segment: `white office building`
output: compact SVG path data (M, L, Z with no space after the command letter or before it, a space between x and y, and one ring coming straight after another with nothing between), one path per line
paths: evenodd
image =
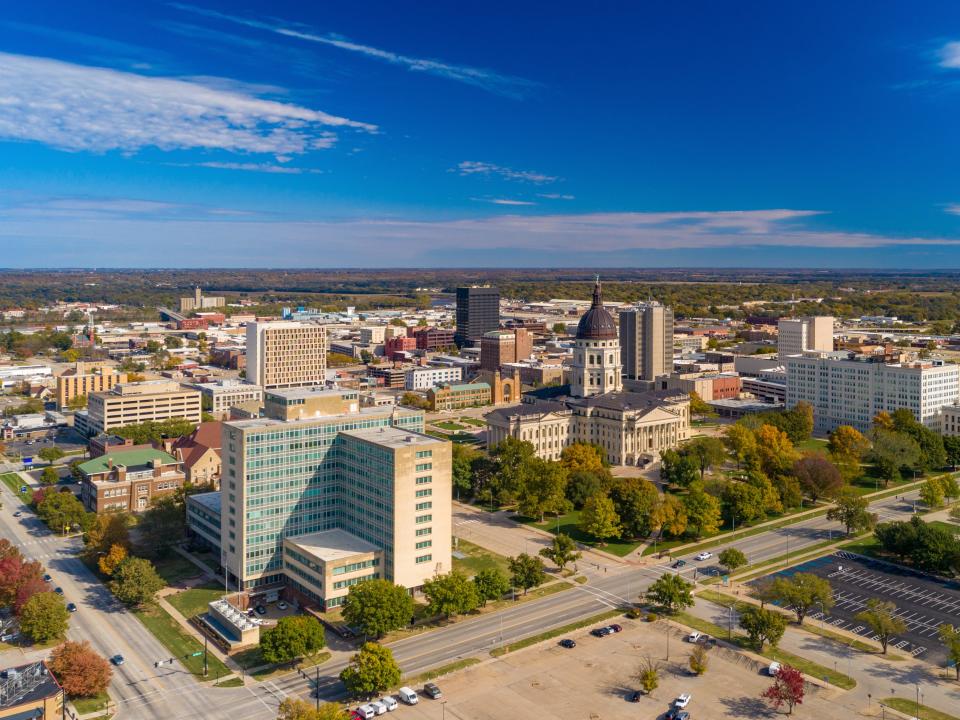
M884 357L858 355L846 352L808 353L786 357L787 382L786 405L788 409L802 402L808 402L814 409L815 432L824 433L830 432L840 425L850 425L862 432L870 430L873 418L880 411L892 412L901 408L909 409L920 422L934 430L940 430L942 409L957 403L960 398L960 366L938 360L894 363L884 362Z
M461 383L463 375L462 367L423 367L409 369L406 374L405 385L406 390L427 390L440 385Z
M787 356L810 351L830 352L834 350L833 339L834 318L830 316L818 316L793 319L781 318L778 324L778 357L782 363Z

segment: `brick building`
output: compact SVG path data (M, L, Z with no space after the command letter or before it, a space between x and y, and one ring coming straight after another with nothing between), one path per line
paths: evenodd
M186 479L181 462L165 452L151 448L113 452L78 465L81 475L81 499L88 511L100 514L109 511L142 512L148 508L152 498L172 493L182 487Z

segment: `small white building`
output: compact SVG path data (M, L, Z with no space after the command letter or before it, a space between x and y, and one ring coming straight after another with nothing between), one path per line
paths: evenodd
M413 368L407 371L405 386L406 390L426 390L443 384L456 384L462 381L463 372L461 367L424 367L422 368Z

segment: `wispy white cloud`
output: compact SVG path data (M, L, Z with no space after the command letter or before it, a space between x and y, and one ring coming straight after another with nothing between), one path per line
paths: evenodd
M485 202L498 205L507 206L533 206L537 204L530 201L524 201L515 199L503 198L492 198L474 197L470 199L479 202Z
M247 163L217 162L212 161L208 162L195 163L195 166L218 169L247 171L277 174L289 174L293 175L304 174L323 174L322 170L311 168L304 168L266 163Z
M210 83L140 75L106 68L84 66L51 59L0 53L0 139L40 142L63 150L103 152L113 150L132 152L151 146L166 150L201 148L234 152L294 155L331 146L336 138L328 128L348 128L376 133L376 126L300 106L263 99L232 85L233 89L211 87Z
M960 215L960 203L952 203L954 204L949 204L944 207L944 211L949 214L956 215Z
M267 22L241 17L183 3L170 3L172 7L200 15L314 43L330 46L391 64L404 67L412 71L425 73L472 85L493 93L509 97L519 98L539 84L529 80L499 73L492 70L448 63L439 60L414 57L355 42L330 34L322 35L306 29L291 27L291 23Z
M538 193L537 197L554 200L574 200L575 196L571 194L549 193Z
M501 166L492 163L477 161L462 161L450 172L457 172L462 176L476 175L490 177L499 177L509 180L542 184L553 183L561 178L534 171L518 170Z
M960 41L951 41L941 47L938 54L940 66L949 69L960 69Z

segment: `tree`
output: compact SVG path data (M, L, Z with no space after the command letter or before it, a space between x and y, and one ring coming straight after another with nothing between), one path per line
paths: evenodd
M661 452L660 480L666 484L681 487L686 487L701 478L697 462L692 456L682 454L672 449L668 449Z
M512 437L507 437L490 451L490 457L494 464L491 480L492 490L499 502L504 503L511 502L517 495L526 483L527 479L533 475L539 467L533 445L526 441L522 441Z
M656 487L650 482L644 479L632 478L618 478L611 486L609 496L614 506L615 511L620 520L622 536L634 538L648 536L652 530L654 525L653 520L656 509L660 501L660 495Z
M944 624L939 627L939 638L946 648L948 657L953 663L956 673L956 679L960 682L960 627L947 624Z
M597 494L587 500L581 512L580 527L584 532L597 538L602 544L609 539L617 538L621 535L620 520L612 501L607 495Z
M605 460L605 453L601 447L592 443L575 442L562 449L560 462L570 473L581 472L589 472L601 475L609 472Z
M604 484L601 478L597 473L585 471L572 472L568 480L566 491L566 497L572 504L575 509L581 509L589 498L604 491Z
M725 521L730 524L743 524L759 518L764 513L763 495L760 489L744 482L729 482L724 487L721 494L721 512Z
M122 545L116 544L111 546L110 550L105 555L98 557L98 565L100 572L107 576L112 576L117 569L128 557L128 550Z
M476 584L471 582L464 573L454 570L446 574L436 576L432 579L424 582L422 591L428 600L428 610L432 615L441 614L448 618L453 615L466 613L478 608L480 601Z
M719 530L721 521L721 509L719 500L704 489L703 483L697 482L691 485L686 494L680 499L687 519L687 526L693 529L696 537L700 538L703 534L713 535Z
M279 704L277 720L350 720L350 711L335 703L323 703L316 709L312 703L302 700L288 697Z
M65 455L64 451L58 447L55 446L51 447L44 447L37 452L37 456L41 459L49 463L53 463L58 460L64 457Z
M863 532L873 527L876 521L876 516L868 511L869 503L852 488L844 488L834 500L834 506L828 510L827 519L833 521L837 521L843 524L848 536L852 531Z
M414 612L413 599L405 588L383 579L375 579L362 582L350 587L342 608L342 615L347 624L359 630L367 636L378 638L393 630L401 628L409 622Z
M86 554L92 558L98 557L101 553L109 553L114 546L119 546L129 551L131 547L129 527L132 521L131 516L125 513L117 512L100 514L96 516L85 536Z
M891 637L906 632L907 626L905 622L896 615L896 605L888 601L882 601L877 598L867 598L866 603L866 609L856 614L855 619L871 628L882 647L883 654L887 653L888 644Z
M22 606L20 614L20 625L21 631L30 637L34 642L42 644L63 637L67 630L69 615L62 596L53 592L42 592L34 595Z
M832 588L828 580L811 573L797 573L787 577L775 577L773 589L776 596L783 606L791 606L797 617L797 623L802 624L805 617L812 607L820 607L822 612L828 613L834 605Z
M546 579L544 564L539 557L529 555L524 552L519 555L508 559L512 585L523 589L525 596L530 588L539 586Z
M368 642L363 645L358 653L354 655L349 666L344 669L339 676L350 696L361 698L368 697L399 684L401 673L390 649L377 644Z
M870 442L866 437L850 425L840 425L829 436L828 451L834 463L848 482L860 474L860 468L863 457L870 451Z
M944 436L943 440L947 464L954 470L960 465L960 436Z
M652 517L653 524L667 534L678 537L686 531L688 520L685 507L682 501L674 495L664 495L656 508Z
M745 465L749 466L757 461L757 444L756 437L753 431L741 423L736 423L725 428L722 440L727 449L736 462L738 470Z
M59 477L56 470L51 466L46 466L41 473L40 482L48 487L56 484L59 482Z
M663 608L669 613L680 611L692 606L694 602L692 593L693 585L677 574L667 573L658 578L649 588L645 595L647 600Z
M529 517L539 517L542 523L546 513L561 514L570 510L572 506L566 497L565 493L568 476L567 470L558 463L535 458L531 460L533 471L518 490L519 509L520 513Z
M920 447L914 439L902 433L883 429L876 429L873 434L873 447L870 456L886 487L891 480L895 481L900 479L904 470L911 471L919 466L920 460Z
M659 684L659 678L660 664L648 655L641 663L635 676L645 694L651 695Z
M473 482L473 465L481 455L479 451L463 443L452 443L452 465L451 472L453 489L467 496L472 494Z
M707 647L698 643L692 651L689 657L689 666L692 672L699 676L706 672L709 664L708 651Z
M681 454L692 458L695 462L699 471L700 479L703 480L706 471L723 463L726 458L726 453L722 441L718 438L710 436L701 436L693 439L682 448Z
M757 451L761 470L768 476L789 473L799 456L786 432L774 426L764 424L756 431Z
M474 577L473 581L476 586L481 605L485 606L488 601L498 600L504 596L510 589L510 583L507 577L501 572L495 568L481 569Z
M25 604L34 596L40 593L48 591L48 584L38 574L22 578L20 583L16 591L16 595L13 604L14 613L19 617ZM37 562L32 564L40 565Z
M830 497L836 494L842 488L844 483L842 475L835 465L821 455L811 454L803 457L796 462L793 467L793 473L800 485L814 504L822 497Z
M762 609L766 604L776 602L777 598L774 587L774 579L768 576L751 583L750 596L759 601Z
M690 411L691 415L708 416L716 416L716 412L709 404L704 401L696 391L692 391L689 393L690 401Z
M88 527L94 516L87 513L82 503L70 492L48 492L37 506L37 514L52 529L61 532L66 528L80 527L84 529Z
M731 547L725 549L719 554L718 559L721 565L725 567L729 573L733 573L739 568L745 566L748 562L747 558L743 552L736 548Z
M778 494L781 506L787 508L794 508L800 506L802 501L802 491L799 483L795 477L786 475L777 475L770 479L773 487Z
M919 498L928 508L935 509L943 506L944 502L944 497L943 488L938 478L932 477L924 482L920 488L919 493Z
M550 546L540 550L539 555L552 561L562 571L567 564L574 562L582 557L582 553L577 551L575 542L566 533L558 533L554 537Z
M6 606L16 604L22 589L36 580L41 580L43 570L39 562L26 560L17 548L10 543L7 539L3 538L0 542L0 606Z
M776 611L752 606L741 612L739 626L745 631L758 652L762 652L764 644L768 642L774 647L778 644L786 629L788 619Z
M263 659L270 663L284 663L316 653L325 646L325 637L324 628L315 617L304 615L282 617L273 628L268 629L261 634L260 648Z
M156 571L152 563L148 559L130 556L114 570L113 578L110 582L109 586L114 595L122 602L129 605L142 605L153 600L157 592L167 584Z
M93 697L105 691L112 676L112 671L109 662L94 651L88 641L77 642L69 641L53 650L48 666L69 697Z
M768 700L774 705L775 709L779 710L781 706L786 705L788 709L788 714L792 714L794 707L802 703L805 691L804 679L799 670L787 665L782 665L776 674L773 685L763 692L761 697Z
M179 543L184 536L186 528L185 503L183 495L177 494L169 494L155 497L146 511L140 514L137 526L139 538L138 552L153 557L161 557L169 553L172 546Z

